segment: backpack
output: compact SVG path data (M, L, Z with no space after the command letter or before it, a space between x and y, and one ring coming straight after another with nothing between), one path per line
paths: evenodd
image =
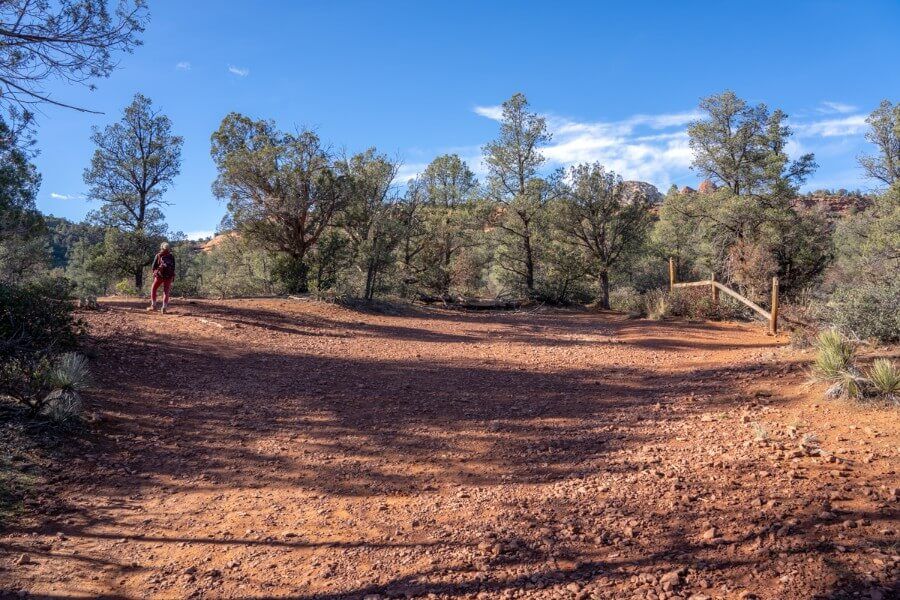
M162 254L158 255L157 272L160 278L166 280L174 278L175 274L175 257L170 253L166 254Z

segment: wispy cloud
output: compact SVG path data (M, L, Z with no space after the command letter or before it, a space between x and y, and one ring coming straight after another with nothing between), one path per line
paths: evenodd
M180 61L182 62L178 62L175 66L176 69L182 71L190 71L191 69L191 63L187 61Z
M241 77L245 77L249 75L250 71L248 68L234 66L229 64L228 71L233 74Z
M83 194L62 194L54 192L50 192L50 199L61 200L80 200L85 198Z
M866 115L861 114L838 118L834 118L802 123L791 123L792 128L800 137L835 137L861 135L867 130Z
M551 167L565 167L584 162L598 162L627 179L636 179L651 182L664 190L668 185L694 177L689 170L692 156L685 127L701 116L694 111L650 115L641 113L619 121L586 121L550 114L544 114L553 140L541 150ZM474 113L497 121L502 115L499 106L477 106Z
M188 240L197 240L214 237L215 232L212 230L198 230L187 232L185 235Z
M475 106L473 110L476 114L499 122L502 118L502 107L498 105L494 106Z
M819 113L828 114L845 114L855 112L857 107L849 104L831 101L822 101L821 106L816 109Z

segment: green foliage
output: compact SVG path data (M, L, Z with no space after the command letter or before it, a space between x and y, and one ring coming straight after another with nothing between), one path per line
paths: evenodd
M617 311L626 313L635 316L640 316L644 314L646 308L643 296L635 289L631 287L617 287L612 290L609 295L609 301L611 309Z
M271 253L281 253L291 256L294 273L290 279L290 292L307 292L309 282L298 272L305 263L306 255L331 223L333 218L344 203L346 189L339 180L317 135L308 129L292 134L279 132L273 122L253 119L232 112L224 118L219 128L211 137L211 154L219 173L212 190L216 196L227 200L229 215L236 231L248 240Z
M887 342L900 341L900 279L897 275L900 270L900 183L879 196L871 207L842 221L836 230L837 261L828 278L829 288L832 292L827 304L827 316L832 323L843 331L861 338L870 338Z
M404 237L404 227L405 223L403 207L396 202L392 185L399 167L399 163L371 148L366 151L339 162L337 168L342 178L348 201L339 216L338 222L349 239L354 265L362 276L357 292L366 301L372 300L388 270L394 265L394 252Z
M878 150L878 154L863 156L858 160L868 176L890 186L900 183L900 104L893 104L887 100L883 100L867 119L870 129L866 134L867 140L874 144Z
M812 153L804 155L792 163L784 150L792 131L784 124L788 116L778 109L771 113L764 103L752 107L731 91L701 99L699 108L705 117L689 125L688 132L694 156L693 166L702 175L727 188L733 196L783 196L786 192L793 191L816 167Z
M538 149L551 139L545 119L538 114L530 111L528 102L523 94L517 93L503 103L499 135L497 139L485 145L483 149L484 161L489 171L488 184L489 196L496 205L492 220L499 237L495 259L512 288L534 293L542 245L546 238L545 208L554 194L554 185L539 176L538 172L545 159Z
M87 361L84 356L74 352L66 352L56 357L52 367L47 374L47 384L55 390L72 391L81 391L89 385L90 379L90 372Z
M609 284L610 270L621 267L621 262L642 247L648 233L651 222L649 199L638 193L629 193L620 177L596 163L578 165L570 169L567 184L562 186L553 219L559 240L575 248L581 253L586 271L594 275L599 281L599 303L601 308L609 309Z
M483 225L487 216L484 204L477 201L478 182L466 163L456 155L442 155L434 159L417 179L410 182L403 204L404 236L400 245L404 271L429 293L449 298L451 291L460 291L469 275L462 267L461 258L467 256L467 251L483 243Z
M226 234L211 249L197 255L197 279L201 296L220 298L246 296L271 295L285 291L273 274L274 257L267 251L257 248L245 239L235 234Z
M349 267L352 259L352 251L349 238L344 232L335 228L329 228L318 240L308 259L310 266L310 275L315 291L321 293L340 288L346 279L346 271Z
M900 395L900 368L890 360L885 358L875 360L872 367L867 373L867 378L875 390L881 395L887 398L892 398L897 395Z
M35 206L35 198L41 179L29 158L28 143L0 117L0 281L18 281L42 270L47 265L46 232L43 218Z
M862 339L871 339L886 342L900 342L900 281L895 281L867 282L863 281L856 283L859 287L839 287L833 294L827 304L827 312L830 322L840 330Z
M129 279L121 279L115 283L114 290L116 295L133 297L138 296L140 292L135 286L133 281Z
M90 220L105 229L104 248L94 258L93 271L99 275L131 276L138 291L142 289L145 268L150 265L159 243L164 240L167 230L161 209L165 192L180 172L182 138L173 134L171 120L154 108L150 99L138 93L125 109L122 119L102 129L94 129L91 139L97 147L83 178L89 189L88 197L103 204L89 216Z
M713 320L744 319L749 316L747 310L743 306L724 294L720 294L718 304L713 301L710 287L690 287L688 288L677 288L668 295L670 315L700 320Z
M53 368L53 356L74 347L78 326L74 318L70 294L71 287L67 280L56 278L40 280L22 285L0 283L0 371L0 393L11 396L34 408L38 408L47 390L47 379Z
M786 115L778 110L771 112L765 105L749 106L730 91L702 100L700 107L705 117L689 126L690 143L695 155L693 168L722 187L717 190L681 193L671 189L664 202L653 237L658 249L678 259L680 279L695 273L707 278L710 271L751 299L763 300L773 275L779 276L782 294L788 298L817 283L832 259L830 225L823 211L801 208L795 201L799 185L816 169L812 154L791 162L784 151L792 132L785 124Z

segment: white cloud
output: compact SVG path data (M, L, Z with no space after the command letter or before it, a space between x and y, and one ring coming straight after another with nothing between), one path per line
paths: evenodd
M182 71L190 71L191 69L191 63L187 61L180 61L182 62L178 62L175 66L176 69Z
M792 123L791 126L798 136L805 137L834 137L860 135L865 132L868 127L866 120L866 115L859 114L840 118L836 118L806 123Z
M80 194L74 195L66 194L62 194L54 192L50 192L50 199L61 200L77 200L84 199L84 196Z
M192 231L185 234L188 240L196 240L213 237L215 234L215 232L211 230L199 230L197 231Z
M233 66L235 65L229 65L228 70L231 73L241 77L245 77L249 75L250 72L248 68Z
M584 162L598 162L627 179L637 179L653 183L662 189L674 182L694 177L689 170L692 158L685 126L702 116L695 111L651 115L638 114L619 121L582 121L551 114L544 115L552 138L551 143L541 149L550 167L565 167ZM493 120L502 119L502 109L498 106L475 106L474 113Z
M477 106L473 109L475 113L481 116L494 120L498 121L502 119L502 106L497 105L495 106Z
M843 114L851 113L857 110L857 106L850 105L845 103L830 101L823 101L817 111L826 114L832 114L836 113Z

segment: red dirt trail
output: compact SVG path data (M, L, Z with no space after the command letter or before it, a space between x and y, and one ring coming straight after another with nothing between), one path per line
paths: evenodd
M11 597L54 598L401 598L880 599L898 597L900 568L898 525L900 427L894 411L823 400L820 388L804 386L806 354L789 348L758 325L629 320L619 315L557 310L478 314L409 308L393 314L363 312L321 303L279 299L181 302L170 315L146 314L137 301L106 299L99 312L84 312L96 382L85 398L94 419L47 475L39 511L0 533L0 590Z

